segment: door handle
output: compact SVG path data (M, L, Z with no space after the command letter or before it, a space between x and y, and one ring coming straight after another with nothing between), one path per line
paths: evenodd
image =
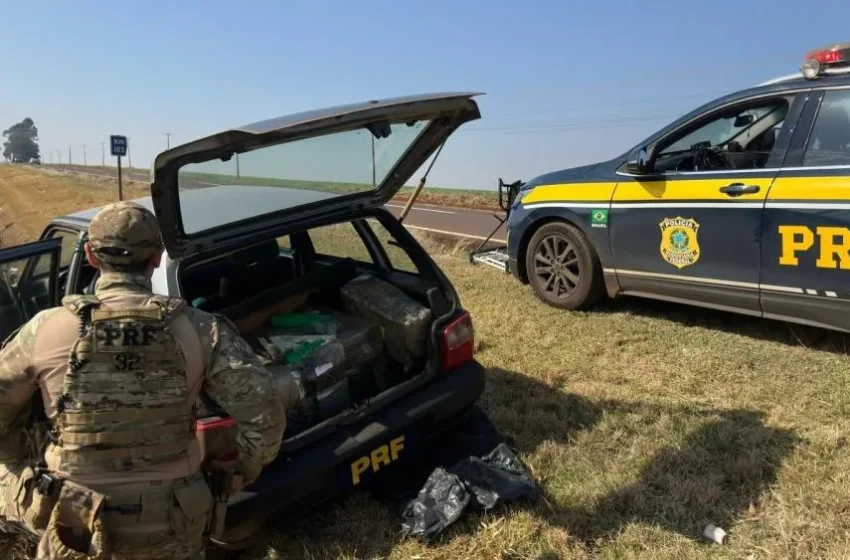
M735 183L719 188L720 192L726 194L727 196L734 197L740 196L744 194L750 194L759 192L760 187L756 185L748 185L741 183Z

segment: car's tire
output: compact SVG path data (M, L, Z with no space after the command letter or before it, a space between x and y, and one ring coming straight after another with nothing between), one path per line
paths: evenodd
M604 295L604 284L601 267L597 253L583 232L573 225L563 222L552 222L544 225L534 233L528 245L525 257L526 270L530 285L536 297L545 303L561 309L572 310L582 310L590 308Z

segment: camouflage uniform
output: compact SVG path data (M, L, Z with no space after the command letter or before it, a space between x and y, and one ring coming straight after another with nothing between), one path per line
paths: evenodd
M188 307L179 300L153 295L148 274L102 271L93 296L67 297L62 306L39 313L0 349L0 531L18 528L41 536L40 557L52 557L55 537L44 530L45 519L36 502L25 422L29 416L31 398L39 391L54 437L38 457L49 472L66 481L57 506L49 511L52 520L74 515L74 524L81 520L90 537L104 531L114 558L188 558L199 554L213 505L209 488L200 473L202 458L193 430L196 403L201 389L238 422L239 432L234 443L239 453L238 469L248 484L277 455L285 426L285 412L266 369L228 320ZM137 205L118 203L104 209L91 221L88 241L100 262L119 266L149 258L161 247L154 215ZM137 357L135 375L128 360L100 350L110 344L135 344L156 330Z

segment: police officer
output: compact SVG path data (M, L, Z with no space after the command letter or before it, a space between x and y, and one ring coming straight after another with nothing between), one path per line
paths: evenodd
M237 469L244 484L249 484L278 453L285 425L285 412L266 369L228 320L190 308L182 300L153 295L151 279L163 252L157 221L151 212L134 203L120 202L104 207L91 221L85 252L88 262L100 271L93 295L67 296L60 307L40 312L0 349L0 532L20 530L40 535L39 554L44 558L64 557L62 550L84 550L91 558L193 558L201 554L215 499L201 471L202 459L194 431L195 406L202 390L238 422ZM46 442L33 452L33 436L40 433L26 424L40 398L46 420Z

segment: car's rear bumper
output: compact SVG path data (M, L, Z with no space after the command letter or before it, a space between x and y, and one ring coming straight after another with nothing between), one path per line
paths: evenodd
M265 469L257 481L232 498L228 505L224 534L216 544L228 548L240 548L247 545L265 520L304 512L319 503L356 488L367 486L372 479L398 467L412 459L425 444L439 435L461 413L476 401L484 389L485 379L484 367L474 361L446 375L436 379L423 388L398 400L357 424L344 428L289 457L284 454Z

